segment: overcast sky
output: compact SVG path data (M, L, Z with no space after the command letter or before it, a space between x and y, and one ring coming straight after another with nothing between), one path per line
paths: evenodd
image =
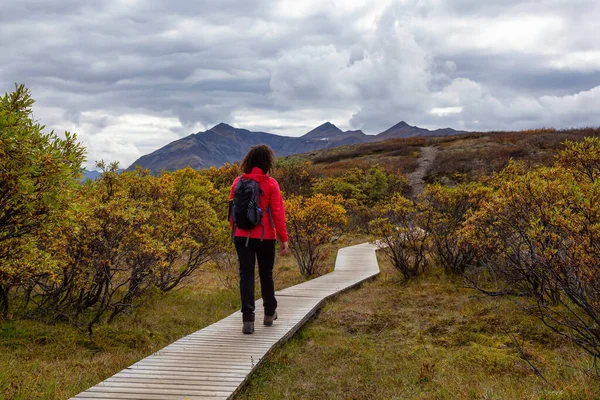
M15 82L27 84L35 98L34 116L50 128L75 132L88 149L88 166L98 159L117 160L125 167L141 156L177 139L224 122L240 127L299 137L323 121L331 121L343 129L359 129L375 134L402 120L426 128L450 127L469 130L518 129L549 126L560 127L600 126L600 2L596 0L406 0L402 1L318 0L220 0L208 1L172 0L0 0L0 92L11 91Z

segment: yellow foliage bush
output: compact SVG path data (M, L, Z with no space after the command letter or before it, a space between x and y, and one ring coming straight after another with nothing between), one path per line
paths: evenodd
M116 165L107 166L101 163L105 173L95 182L89 182L80 187L72 212L67 216L71 221L49 238L55 259L60 264L60 272L57 276L39 275L36 280L23 287L28 304L28 314L64 318L79 324L86 324L89 331L106 316L109 322L118 315L135 307L143 296L155 288L164 291L172 290L185 278L197 270L229 243L228 227L225 221L220 221L209 201L219 194L205 176L189 168L155 177L144 171L116 173Z
M323 256L321 247L332 240L333 236L340 233L342 228L347 224L346 211L342 205L344 200L339 196L317 194L311 197L292 196L285 200L285 205L287 220L287 225L292 252L298 263L302 275L314 275L319 273Z
M462 275L467 267L473 263L477 255L477 247L459 240L459 233L470 214L479 208L480 203L489 196L491 189L480 182L472 182L458 185L454 187L448 187L437 184L427 186L420 200L423 214L420 219L428 222L423 228L430 232L432 241L432 254L438 264L442 266L447 273Z
M407 280L420 275L428 268L427 254L430 243L430 232L422 227L427 226L428 222L420 220L423 215L412 201L399 194L395 194L388 203L380 206L380 212L382 216L371 221L370 227L374 237L382 242L386 246L382 249L393 265Z
M26 284L40 274L54 274L56 270L56 263L48 252L46 242L42 239L63 226L66 221L61 216L70 210L73 193L79 183L81 164L84 160L84 148L78 143L75 135L65 132L65 139L61 138L53 132L43 133L44 127L33 120L31 115L34 102L28 89L21 85L15 87L15 91L0 97L0 315L8 315L13 290L19 285Z
M496 278L492 287L488 281L478 282L480 289L486 292L528 294L535 300L534 306L524 305L524 307L557 332L568 337L595 357L600 357L600 139L591 138L578 143L567 142L553 167L539 167L529 170L523 164L512 162L492 183L493 193L482 202L481 208L471 216L460 233L463 242L479 250L478 264L484 267L486 272Z

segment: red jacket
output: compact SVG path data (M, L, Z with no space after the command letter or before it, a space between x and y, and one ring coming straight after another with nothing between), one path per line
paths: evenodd
M269 205L275 227L274 229L272 225L268 213L264 214L262 220L264 227L264 239L276 239L276 233L282 243L288 241L288 235L286 226L284 206L282 197L278 182L260 169L255 167L249 174L243 174L243 178L247 178L252 179L259 183L259 187L263 193L259 196L259 206L262 210L266 210ZM250 237L260 239L262 234L262 226L258 225L250 231ZM240 228L236 228L235 236L248 237L248 231ZM237 177L234 181L230 193L230 200L233 199L235 188L240 177Z

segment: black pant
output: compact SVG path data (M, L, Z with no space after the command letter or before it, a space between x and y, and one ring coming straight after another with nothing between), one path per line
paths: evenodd
M274 293L273 269L275 258L275 248L276 240L263 240L250 238L246 248L246 237L235 237L234 242L239 260L240 286L240 291L242 307L243 321L254 321L255 315L254 279L255 267L255 260L258 260L261 289L265 315L270 316L274 315L277 305Z

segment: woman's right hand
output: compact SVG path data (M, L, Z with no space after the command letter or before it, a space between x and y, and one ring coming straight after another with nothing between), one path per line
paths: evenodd
M289 252L289 248L287 240L286 242L282 242L280 248L280 255L283 256L287 255Z

